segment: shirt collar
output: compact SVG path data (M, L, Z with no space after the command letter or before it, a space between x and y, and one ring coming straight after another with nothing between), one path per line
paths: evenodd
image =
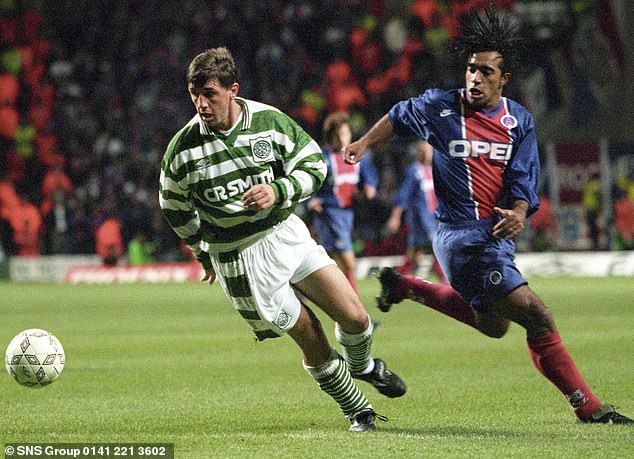
M241 130L246 130L250 128L252 120L252 114L250 110L246 99L245 99L236 96L235 100L241 107L242 111L241 116L242 117L240 125L238 128ZM197 115L199 124L200 134L204 136L216 136L216 133Z
M467 92L466 88L464 88L461 95L461 101L465 109L465 112L478 113L485 115L490 118L496 115L502 108L504 104L504 97L501 97L499 102L493 107L485 109L475 109L470 106L468 102L467 96Z

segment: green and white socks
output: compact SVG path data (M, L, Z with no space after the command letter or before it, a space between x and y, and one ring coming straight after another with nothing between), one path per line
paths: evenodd
M357 375L369 373L374 369L374 361L370 356L374 327L372 320L369 320L369 326L364 332L357 334L350 334L343 331L337 323L334 331L337 341L343 346L343 355L350 371L351 375Z
M351 375L345 360L333 348L330 359L321 365L313 367L304 365L305 370L318 382L320 388L334 399L337 403L345 416L349 418L352 415L366 408L371 408L371 404L358 387Z

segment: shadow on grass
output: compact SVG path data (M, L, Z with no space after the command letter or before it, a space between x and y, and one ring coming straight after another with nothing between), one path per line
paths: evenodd
M408 438L420 439L439 438L452 439L501 439L534 440L537 433L530 431L518 430L489 427L477 427L462 425L422 426L418 428L404 428L378 423L376 431L368 435L381 435L385 434ZM286 422L273 422L253 428L253 427L242 430L234 430L230 433L245 435L262 434L266 435L315 436L325 436L347 432L347 424L341 423L341 426L331 425L327 427L319 423L311 423L307 425L297 425L295 429L289 427ZM367 435L363 433L352 433L352 435ZM550 439L554 439L557 435L549 435Z
M387 426L379 426L380 431L383 432L408 437L419 437L423 438L434 437L450 438L453 437L462 439L469 438L477 439L490 438L494 439L498 438L507 440L511 438L520 439L535 439L535 432L526 431L520 430L502 429L487 427L474 427L463 425L444 425L442 426L423 426L419 428L403 428Z

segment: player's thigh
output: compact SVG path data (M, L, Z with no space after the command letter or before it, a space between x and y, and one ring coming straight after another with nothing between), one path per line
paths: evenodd
M333 264L319 269L295 284L299 291L303 294L335 321L340 324L345 331L353 333L359 333L365 330L369 324L368 314L356 293L339 268Z

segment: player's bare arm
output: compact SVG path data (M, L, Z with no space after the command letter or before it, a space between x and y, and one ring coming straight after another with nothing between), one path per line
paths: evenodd
M493 209L502 219L493 228L493 236L497 238L503 238L509 240L516 238L525 228L526 215L528 210L529 204L523 200L515 200L511 209L504 209L497 207Z
M242 197L243 204L250 210L257 211L270 208L275 204L275 193L271 185L267 184L257 184L245 192Z
M359 162L368 148L377 143L388 140L390 138L394 135L393 127L387 114L386 114L370 128L370 130L359 139L344 148L343 153L345 162L349 164L354 164Z

